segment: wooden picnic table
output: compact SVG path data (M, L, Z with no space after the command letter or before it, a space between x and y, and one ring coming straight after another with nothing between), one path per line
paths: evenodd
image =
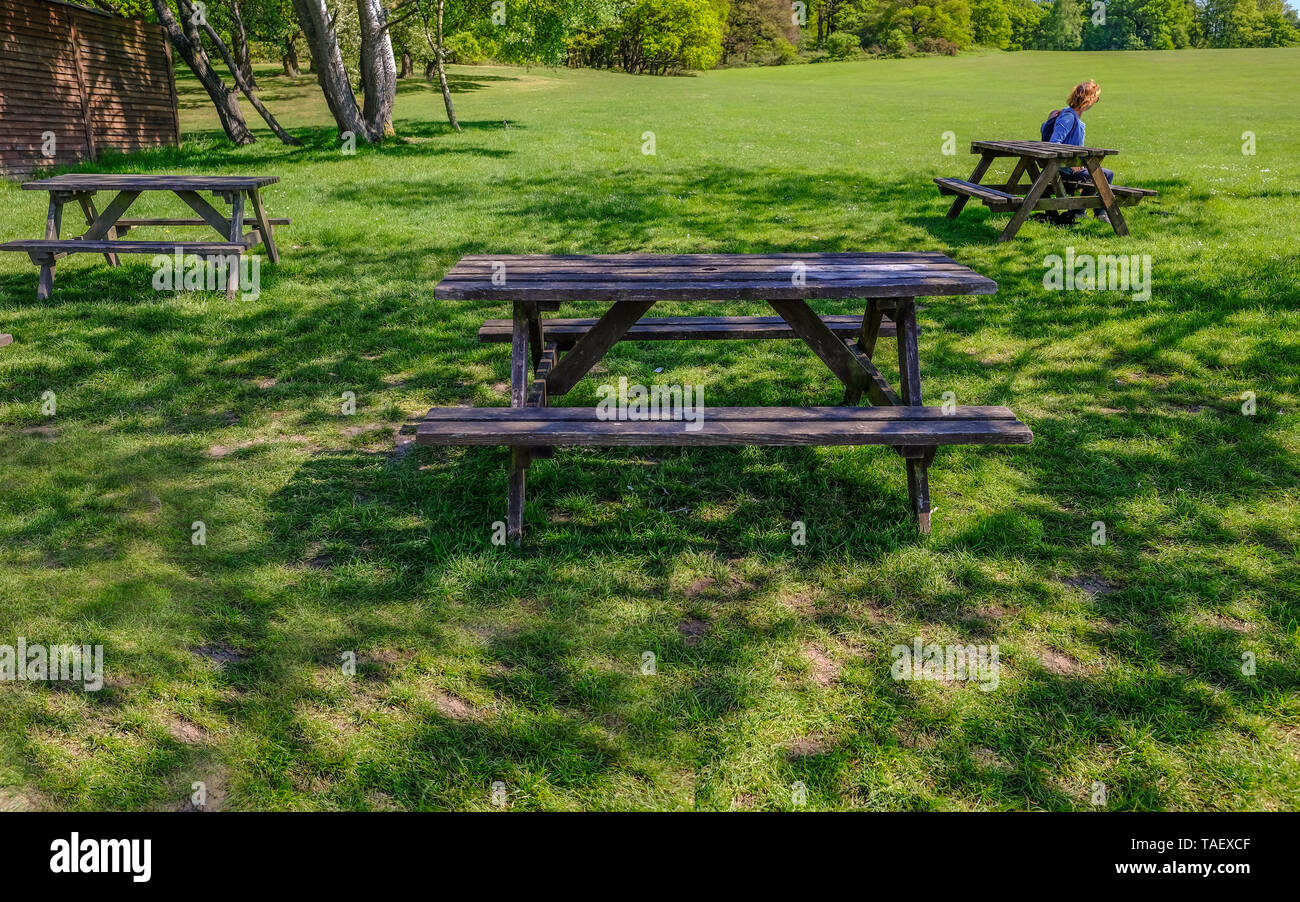
M997 283L937 252L772 254L464 256L434 290L438 299L506 302L512 306L512 319L485 322L479 338L489 341L509 340L513 348L510 408L432 408L417 428L417 442L432 445L508 445L511 449L507 534L518 543L522 535L525 471L533 458L551 456L556 445L796 445L883 444L893 446L906 461L911 508L923 533L930 529L928 468L940 444L1030 443L1033 433L1006 407L924 407L922 397L915 298L923 296L992 294ZM843 403L837 407L708 407L697 429L688 429L680 419L610 420L597 408L556 408L549 403L570 390L619 340L702 340L792 338L802 339L844 385ZM657 301L766 301L780 317L643 317ZM896 337L900 377L897 391L872 362L880 337ZM602 303L608 308L598 319L547 319L564 301ZM865 300L862 316L818 315L809 302L848 298ZM864 394L873 407L857 407Z
M118 266L120 253L158 254L187 253L209 258L234 259L262 243L272 263L280 261L272 227L289 224L290 220L269 218L259 190L280 180L273 176L202 176L72 173L22 184L22 189L48 192L50 196L44 238L0 243L0 250L26 252L41 269L38 285L38 298L47 299L52 291L55 261L72 253L102 253L111 266ZM135 200L145 191L171 192L181 199L199 218L121 218ZM216 230L223 241L153 241L123 240L123 236L133 228L167 226L205 226ZM87 227L81 235L61 239L63 206L76 201L83 212ZM232 299L238 288L238 266L232 266L227 273L227 297ZM93 198L100 191L118 192L100 213ZM198 192L209 192L230 208L228 215L220 211ZM250 213L256 227L244 232L245 210Z
M1033 212L1104 209L1116 235L1128 235L1128 229L1119 207L1138 204L1144 197L1155 196L1156 191L1110 184L1101 171L1104 157L1119 154L1117 150L1038 141L973 141L970 152L981 156L969 179L935 178L941 193L956 196L946 216L955 219L972 196L996 212L1010 212L1014 214L999 238L999 242L1009 241ZM1080 167L1086 168L1089 180L1075 185L1096 190L1096 195L1071 195L1060 171L1062 167ZM989 184L981 183L993 162L1001 157L1017 160L1005 183Z

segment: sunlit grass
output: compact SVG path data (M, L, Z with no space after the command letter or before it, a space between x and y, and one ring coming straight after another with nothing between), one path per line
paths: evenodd
M800 782L810 808L1085 809L1098 780L1114 809L1300 807L1297 594L1300 326L1299 125L1289 91L1300 71L1294 50L1097 54L1032 53L724 71L658 80L603 72L461 68L453 73L463 135L445 128L439 93L419 79L402 84L395 142L343 155L313 80L261 75L264 98L306 146L227 147L192 80L180 80L185 147L89 165L98 170L278 174L266 195L272 214L292 217L257 300L228 304L219 293L154 293L147 257L113 270L89 255L60 262L53 299L35 300L36 269L20 255L0 257L0 328L17 339L0 353L0 641L102 642L108 683L98 695L17 683L0 690L0 807L181 808L200 779L218 808L490 808L497 780L514 808L787 809ZM944 449L933 468L934 536L914 535L900 460L883 448L565 450L532 466L524 550L493 547L492 522L505 518L504 450L395 448L400 428L431 405L507 403L508 354L474 339L478 325L504 308L434 300L435 282L465 252L941 250L1000 282L996 296L924 300L921 347L927 401L1011 405L1037 434L1032 447ZM1031 221L1009 245L994 243L1005 219L974 206L952 223L930 179L970 171L969 139L1028 137L1081 77L1100 80L1104 99L1088 116L1090 142L1117 149L1118 182L1159 189L1158 200L1128 209L1128 239L1091 220L1070 231ZM705 383L709 404L835 404L834 379L799 343L620 344L600 378ZM891 645L923 640L1000 646L1000 688L891 680ZM1151 254L1153 296L1044 290L1043 258L1073 245L1078 253ZM44 198L5 184L0 238L35 237L44 220ZM563 403L594 404L595 380L585 381ZM154 197L134 210L181 215ZM790 544L794 520L807 524L808 545ZM57 416L40 415L43 392L56 394ZM1258 154L1242 155L1242 132L1255 132ZM356 415L340 415L343 392L356 393ZM957 134L958 156L941 153L946 131ZM207 544L190 544L194 521L205 523Z

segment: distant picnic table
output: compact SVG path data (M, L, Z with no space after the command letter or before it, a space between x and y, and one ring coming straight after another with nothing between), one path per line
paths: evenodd
M999 238L999 243L1011 240L1032 212L1105 209L1116 235L1128 235L1128 229L1119 207L1137 204L1144 198L1157 195L1157 191L1109 184L1101 170L1103 158L1120 153L1116 150L1038 141L973 141L970 152L981 156L969 179L934 178L942 194L956 196L947 214L948 219L956 218L971 197L978 199L995 212L1010 212L1014 214ZM1096 195L1072 195L1060 173L1061 167L1079 167L1087 169L1089 181L1072 185L1095 189ZM980 183L997 158L1010 158L1017 161L1005 183Z
M556 445L890 445L905 459L911 508L921 532L930 530L928 468L940 444L1030 443L1033 434L1008 408L995 406L923 407L915 297L992 294L997 283L939 253L899 253L493 256L464 256L436 287L435 298L511 304L512 319L485 321L479 340L512 343L510 408L432 408L417 428L417 442L430 445L505 445L511 448L506 534L518 543L522 535L526 470L533 458L551 456ZM797 338L804 341L846 388L841 407L708 407L694 430L675 419L611 419L598 408L550 407L551 401L572 389L618 341L765 339ZM642 317L658 301L712 301L720 303L765 300L779 316ZM879 338L896 337L900 378L897 391L872 362ZM600 303L608 307L598 319L555 319L542 316L567 301ZM809 302L865 298L863 315L818 315ZM717 375L718 393L725 393L725 375ZM856 407L864 393L873 407Z
M118 254L191 254L206 258L235 258L262 243L271 262L278 263L279 257L274 238L273 226L289 224L290 220L268 217L259 190L280 180L273 176L211 176L72 173L22 184L24 190L46 191L50 195L44 238L0 243L0 251L26 252L40 269L37 295L41 300L51 296L56 260L73 253L102 253L111 266L118 266ZM134 201L145 191L172 192L192 209L199 218L121 218ZM142 227L206 225L217 231L223 241L143 241L122 239L129 230ZM83 212L87 226L83 234L61 239L63 207L75 201ZM101 191L118 192L101 213L95 206L94 195ZM232 267L227 277L227 297L232 299L238 288L238 267ZM229 214L221 212L198 192L209 192L231 209ZM246 209L256 226L244 232Z

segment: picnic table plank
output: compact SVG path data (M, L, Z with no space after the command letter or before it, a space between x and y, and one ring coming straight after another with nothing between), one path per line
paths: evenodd
M939 253L877 254L750 254L732 267L726 255L570 255L555 257L524 255L469 255L456 264L436 287L435 297L448 300L613 301L640 302L662 300L789 300L991 294L997 290L997 283Z
M21 185L23 190L64 191L147 190L233 191L245 191L268 186L279 181L278 176L254 176L153 175L97 173L68 173L49 178L26 182Z
M881 417L871 414L876 408L817 407L800 409L800 416L777 419L763 417L769 409L708 407L696 430L687 430L684 420L602 420L596 408L486 408L495 414L490 418L426 418L417 426L417 441L424 444L523 446L544 439L547 445L587 445L620 446L754 445L777 446L871 444L918 447L952 444L1029 444L1033 432L1016 418L963 416Z

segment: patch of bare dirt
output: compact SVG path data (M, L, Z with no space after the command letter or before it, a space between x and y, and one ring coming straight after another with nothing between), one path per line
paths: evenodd
M265 390L275 386L279 381L275 378L264 378L255 380L255 385L260 389Z
M1216 614L1212 616L1212 621L1217 627L1241 634L1245 634L1251 632L1252 628L1250 623L1241 619L1225 615Z
M787 759L791 761L823 754L829 749L829 742L819 733L815 733L808 736L796 739L787 746Z
M1066 578L1061 582L1065 585L1079 589L1090 595L1106 595L1118 591L1121 587L1102 578L1095 574L1083 574L1078 576Z
M836 681L841 671L841 665L832 659L824 648L814 643L806 643L803 650L811 665L811 677L813 682L822 687L828 687Z
M215 444L209 447L208 452L209 456L214 459L221 459L237 451L264 444L266 440L261 438L256 438L228 445Z
M0 787L0 812L33 811L43 810L47 808L36 794L16 787Z
M716 583L715 579L708 577L702 577L693 581L687 589L685 594L689 598L698 597Z
M971 757L982 768L1008 773L1013 770L1012 766L997 752L986 747L976 747L970 750Z
M692 618L688 618L678 623L678 629L683 638L684 644L688 647L697 647L702 639L712 628L708 622Z
M1048 648L1038 654L1039 663L1049 672L1058 675L1073 675L1082 669L1080 664L1075 659L1056 649Z
M38 438L44 441L56 441L59 436L59 432L57 428L50 426L33 426L29 427L25 427L19 431L20 435L31 437Z
M204 741L206 735L202 728L185 718L170 718L167 723L168 729L172 736L179 741L186 744L198 744Z
M467 701L453 694L438 689L434 694L434 701L440 713L449 718L456 720L478 720L484 715L480 710Z
M217 643L190 648L191 652L213 662L223 666L232 663L237 663L246 659L248 655L227 644Z
M191 780L182 786L182 790L188 793L183 803L177 810L184 812L215 812L225 809L229 794L229 778L227 772L215 767L211 772L201 772L194 774ZM194 783L201 783L202 787L194 787Z

